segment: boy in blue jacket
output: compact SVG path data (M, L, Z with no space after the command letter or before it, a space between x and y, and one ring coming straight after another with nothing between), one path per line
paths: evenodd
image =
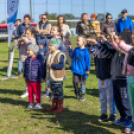
M71 47L71 45L69 50L72 61L71 71L73 72L73 83L75 91L76 99L80 100L78 101L83 101L85 100L86 84L86 77L87 79L90 71L90 54L88 50L88 49L85 48L85 46L87 43L86 38L83 36L81 35L77 37L77 43L76 41L78 48L77 46L73 52ZM81 90L79 90L78 85L80 80L81 84Z

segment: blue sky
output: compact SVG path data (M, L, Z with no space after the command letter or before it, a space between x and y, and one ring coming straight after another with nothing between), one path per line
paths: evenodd
M95 13L102 13L109 12L113 15L113 19L116 19L121 10L125 8L127 9L129 14L132 15L134 15L134 10L133 8L134 4L134 0L37 0L32 0L33 17L35 21L38 21L39 15L40 14L44 13L47 9L48 13L51 13L63 14L66 13L72 13L76 16L80 16L82 12L85 12L89 14L89 15L93 13L94 13L94 1L95 1ZM23 18L24 14L28 13L28 14L30 13L29 4L29 0L20 0L19 10L18 14L18 18ZM0 22L6 18L6 0L0 0ZM48 3L48 6L46 6L46 3ZM72 5L74 6L71 6Z

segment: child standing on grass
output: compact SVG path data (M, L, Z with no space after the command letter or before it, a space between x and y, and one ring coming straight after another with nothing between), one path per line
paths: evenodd
M47 49L44 50L46 50L45 55L47 54L49 45L49 41L53 38L57 38L58 39L60 44L58 48L58 50L59 50L64 53L66 53L66 49L62 40L61 35L62 37L60 30L58 26L52 26L51 33L50 31L51 35L51 36L46 38L46 44L45 42ZM46 92L41 96L44 97L50 97L51 96L50 89L50 82L48 81L46 81Z
M39 47L36 45L32 44L27 47L27 53L28 57L25 61L24 68L24 77L28 87L29 100L29 104L27 108L30 109L40 109L42 108L41 101L41 82L43 82L44 63L43 57L39 54L37 56L38 50L39 52ZM34 108L34 95L35 93L37 103Z
M60 46L60 43L58 39L56 38L52 38L49 43L49 52L46 57L45 69L46 71L45 76L45 80L50 82L50 86L53 96L52 103L52 107L45 110L47 111L51 111L55 110L55 113L59 113L63 112L63 98L64 100L63 93L63 79L65 75L65 57L64 53L63 53L58 50Z
M113 122L115 121L113 97L113 85L110 73L111 69L111 67L110 69L112 59L114 55L115 51L107 42L107 39L102 35L98 37L98 42L94 39L88 39L88 43L91 44L93 44L96 51L99 51L96 54L96 75L99 80L98 84L100 97L101 109L101 114L99 118L98 119L99 122L107 121L109 122ZM109 106L110 115L108 119L107 110L107 103Z
M27 58L27 46L29 46L31 44L35 44L36 46L36 41L34 37L33 38L34 34L34 29L32 27L28 27L27 29L26 27L25 33L25 37L21 37L19 40L14 43L13 48L15 49L19 49L20 51L20 60L23 64L23 68L24 67L24 63L26 58ZM26 92L19 97L24 98L28 96L27 87L26 85Z
M73 83L75 91L76 99L80 100L78 101L83 101L85 100L86 84L86 77L87 79L90 71L90 54L88 50L88 49L85 48L85 46L87 43L86 39L83 35L77 37L77 41L76 43L78 47L74 50L74 51L73 53L72 48L70 45L70 50L69 48L71 59L72 57L72 63L71 70L73 73ZM79 91L78 85L80 81L81 83L81 88Z

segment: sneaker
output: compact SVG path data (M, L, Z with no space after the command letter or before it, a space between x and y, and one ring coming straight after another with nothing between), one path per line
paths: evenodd
M83 96L79 98L80 103L81 102L85 101L85 97Z
M115 121L114 122L115 125L120 125L126 121L126 118L121 117L119 120Z
M50 97L51 95L51 93L50 92L46 92L40 97L44 98L42 97Z
M101 115L98 119L99 122L107 121L108 119L106 114L101 114Z
M24 98L28 96L28 92L26 92L19 97Z
M39 110L37 109L42 109L42 104L41 103L37 103L34 108L34 109Z
M18 76L21 76L21 72L19 70L18 72Z
M34 104L33 103L29 103L29 106L28 104L27 109L33 109L34 108Z
M111 114L108 120L108 122L114 122L116 117L115 115Z
M80 97L77 93L76 98L78 101L80 98Z
M127 134L131 134L131 133L134 134L134 123L133 121L131 125L129 128L125 128L125 133ZM133 133L132 133L132 132L133 132Z
M122 122L121 126L124 127L128 128L132 126L132 119L128 119L123 123Z

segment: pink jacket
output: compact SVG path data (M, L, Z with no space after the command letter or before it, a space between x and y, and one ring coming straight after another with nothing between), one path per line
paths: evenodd
M122 41L120 41L119 45L115 42L111 42L113 43L109 42L111 46L112 45L117 51L124 53L125 55L123 66L122 74L126 74L127 76L134 75L134 66L132 66L128 64L127 63L128 53L130 50L130 49L134 48L130 45L129 45Z
M35 44L36 46L36 41L34 37L33 39L33 37L29 39L25 37L24 38L24 42L20 43L18 42L20 41L16 41L13 45L13 48L16 49L20 49L20 60L21 62L25 62L25 60L27 57L27 46L31 44Z

